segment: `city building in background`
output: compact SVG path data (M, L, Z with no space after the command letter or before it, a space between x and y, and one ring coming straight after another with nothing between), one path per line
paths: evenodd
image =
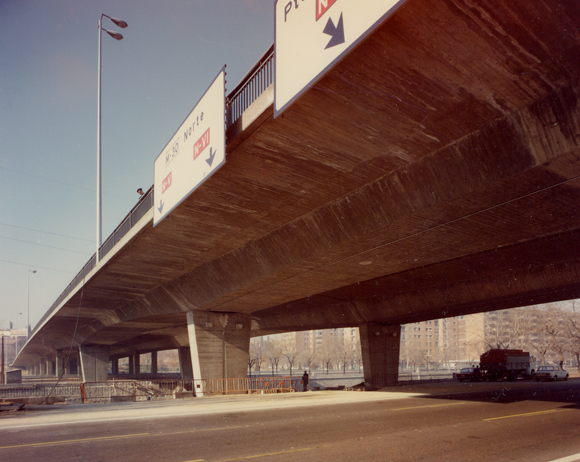
M27 336L27 332L26 328L15 330L17 329L0 329L0 338L4 337L4 352L5 364L9 366L12 364L16 356L17 351L19 351L25 343Z
M577 366L580 360L580 312L576 312L575 300L555 303L412 323L401 326L400 371L435 370L455 370L465 366L479 363L480 355L491 348L510 349L521 349L530 352L537 364L564 364ZM299 370L342 371L360 371L362 367L360 340L358 327L347 328L303 331L280 334L252 339L250 366L253 371L287 372Z

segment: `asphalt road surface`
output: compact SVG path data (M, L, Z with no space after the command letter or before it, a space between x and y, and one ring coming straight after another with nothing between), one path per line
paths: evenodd
M258 461L486 461L567 462L580 461L580 378L565 382L551 383L520 382L490 383L448 383L394 388L378 392L347 392L343 391L199 398L193 400L89 405L32 407L25 411L0 413L0 461L159 461L178 462L201 461L216 462L253 460Z

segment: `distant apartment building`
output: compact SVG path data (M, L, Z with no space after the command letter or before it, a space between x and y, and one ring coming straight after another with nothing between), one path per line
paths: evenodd
M545 337L550 334L546 329L548 324L553 325L553 329L560 329L560 338L565 332L566 317L575 312L574 301L553 304L506 310L502 310L412 323L401 326L400 361L402 369L429 368L455 368L477 363L481 354L491 348L525 349L539 361L558 362L562 355L558 351L558 337L553 335L551 339ZM356 351L360 356L360 342L359 329L355 327L335 329L313 330L281 334L264 338L273 338L282 339L283 348L295 349L298 358L306 352L321 352L328 345L339 345L346 351ZM540 353L542 349L546 350L543 359ZM550 311L555 305L559 310ZM580 307L578 313L573 315L580 317ZM567 359L574 355L568 354ZM559 339L563 344L565 339Z
M20 351L26 342L27 334L26 329L4 329L0 331L0 338L4 337L4 352L5 364L12 364L15 358L18 351Z

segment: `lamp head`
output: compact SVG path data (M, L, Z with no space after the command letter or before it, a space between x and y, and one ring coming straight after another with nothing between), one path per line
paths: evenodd
M116 18L114 18L110 17L111 21L115 23L118 27L125 29L128 25L126 21Z
M122 34L119 33L114 31L110 31L105 29L101 29L106 32L110 35L110 36L119 41L123 39L123 38Z

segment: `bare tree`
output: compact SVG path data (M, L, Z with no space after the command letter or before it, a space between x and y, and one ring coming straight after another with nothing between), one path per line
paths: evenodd
M352 350L348 348L344 343L338 343L336 350L336 359L337 357L339 367L342 366L344 376L346 373L346 368L351 362Z
M316 351L315 351L311 349L306 349L308 350L304 350L300 353L299 358L300 363L306 365L309 374L311 373L311 369L314 362L318 359L317 356Z
M261 341L251 341L250 346L248 360L248 367L250 376L251 378L251 372L253 367L256 366L258 371L260 371L260 367L263 360L263 349Z
M549 328L546 324L548 320L544 312L536 312L536 319L535 328L531 330L530 334L529 343L533 349L537 352L541 360L542 365L545 365L547 352L549 351L550 345L550 339Z
M326 368L326 373L328 374L331 365L335 360L337 356L337 342L333 339L324 339L323 343L318 349L318 358L322 363L324 368Z
M282 354L287 360L289 364L289 368L290 376L292 376L292 373L298 354L295 342L283 342L282 347Z
M560 360L559 363L562 369L565 358L565 354L567 350L569 339L566 335L565 324L563 313L561 309L557 307L550 307L547 312L547 319L548 321L545 326L547 334L549 337L549 345L554 352L558 354Z
M362 354L361 347L360 343L356 342L355 347L351 351L350 359L351 369L355 369L360 370L360 368L362 364Z
M567 315L567 333L569 341L569 351L573 354L576 359L578 370L580 373L580 318L579 314L574 312Z
M282 351L281 342L276 339L271 339L266 345L266 356L270 362L273 374L277 375L279 363L282 355Z
M529 321L524 310L501 310L489 313L486 317L486 334L484 340L486 349L498 349L523 348L526 342Z

